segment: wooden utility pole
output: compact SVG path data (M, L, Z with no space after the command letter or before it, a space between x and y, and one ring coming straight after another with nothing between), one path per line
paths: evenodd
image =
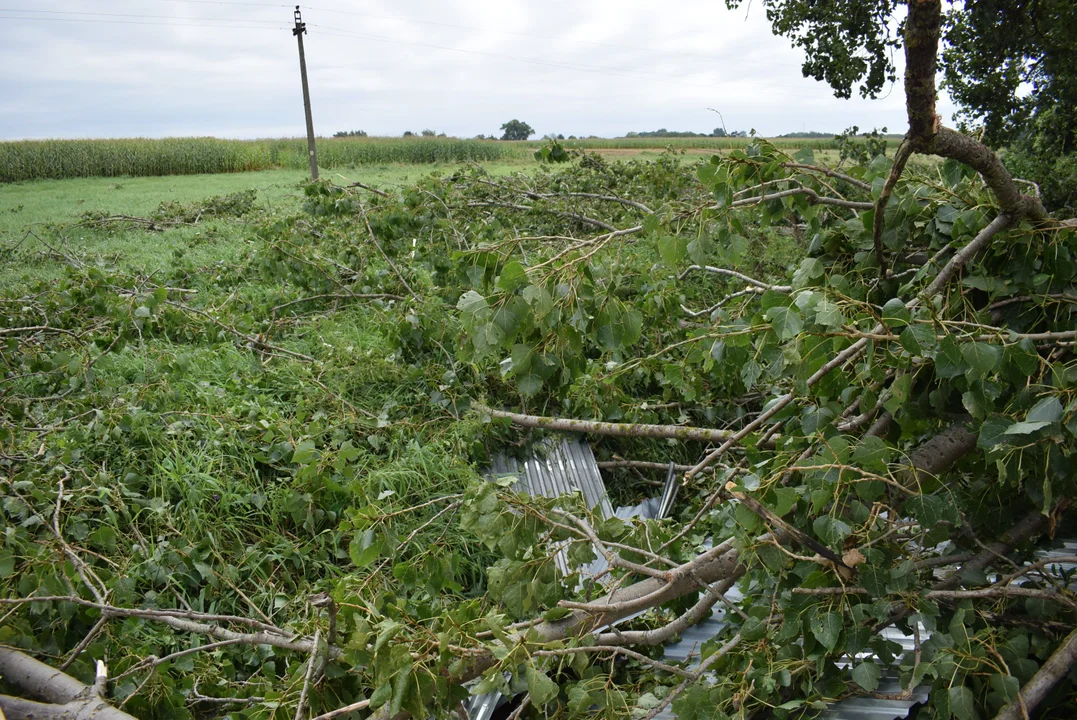
M297 37L305 114L311 177L314 181L318 179L318 173L317 156L308 83L306 69L303 36L306 31L305 23L301 20L300 6L297 5L294 14L295 26L292 33Z

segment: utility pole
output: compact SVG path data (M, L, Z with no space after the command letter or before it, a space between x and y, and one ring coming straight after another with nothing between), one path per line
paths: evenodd
M304 104L310 165L311 180L318 180L318 172L317 157L308 82L307 77L303 39L303 35L306 31L305 23L301 20L300 6L297 5L294 14L295 26L292 33L297 37Z

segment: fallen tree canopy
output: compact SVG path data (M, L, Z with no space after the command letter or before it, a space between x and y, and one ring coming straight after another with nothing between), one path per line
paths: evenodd
M1073 310L1077 305L1077 231L1022 193L990 151L939 125L934 106L939 4L914 2L907 26L910 131L898 162L879 155L863 167L821 168L808 151L790 158L765 142L693 165L670 153L654 163L615 163L585 154L563 170L494 179L475 167L388 194L313 183L300 216L258 215L242 257L153 276L117 268L57 245L67 268L62 281L2 290L0 618L4 713L75 717L71 702L92 703L96 717L448 716L472 693L524 694L515 714L652 718L669 706L682 717L795 717L844 696L876 694L884 668L894 663L903 688L932 686L924 717L1071 717L1076 599L1068 576L1033 552L1072 531L1077 395ZM644 522L599 518L577 498L523 498L477 475L490 450L560 431L589 432L618 497L637 500L653 486L638 474L675 460L685 482L671 519ZM721 605L729 621L689 668L662 661L660 647ZM915 637L914 651L898 660L880 629L895 624ZM581 575L597 556L609 567L598 578ZM112 679L85 693L105 660ZM940 165L916 163L923 152L943 155ZM59 678L67 691L49 693L47 677ZM850 673L835 662L858 655Z

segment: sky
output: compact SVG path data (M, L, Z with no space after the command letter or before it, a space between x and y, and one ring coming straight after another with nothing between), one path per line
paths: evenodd
M901 80L883 99L836 99L827 85L801 76L801 53L786 39L773 35L761 4L729 12L721 0L410 0L317 0L300 8L309 32L304 39L316 134L326 136L341 130L363 130L374 136L429 129L460 137L494 134L510 118L528 122L538 134L614 136L662 128L708 133L722 125L729 131L754 129L765 136L804 131L839 132L852 125L903 133L906 127ZM0 50L0 140L52 138L205 136L244 138L302 136L305 132L297 44L292 34L294 4L255 0L0 0L0 24L5 40ZM939 111L947 118L954 107L941 97Z

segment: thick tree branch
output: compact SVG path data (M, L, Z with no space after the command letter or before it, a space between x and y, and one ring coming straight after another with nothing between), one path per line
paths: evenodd
M1020 690L1018 699L1001 710L994 720L1022 720L1029 717L1047 695L1077 661L1077 630L1073 630L1044 664Z
M473 401L471 407L494 418L510 420L516 426L599 435L627 437L641 437L667 439L692 440L707 442L724 442L734 434L730 431L686 426L603 422L529 415L497 410Z
M36 703L0 694L0 708L9 720L25 718L42 718L60 720L70 720L74 718L89 720L135 720L132 716L109 705L92 687L85 685L66 674L12 648L0 647L0 677L26 694L40 699L45 703Z
M914 150L956 160L977 170L994 193L1003 213L1018 218L1026 217L1042 222L1049 217L1039 198L1022 194L1013 178L993 151L972 138L942 126L936 111L936 74L941 21L941 0L913 0L908 4L909 10L905 33L906 75L905 79L906 105L910 129L907 137Z

